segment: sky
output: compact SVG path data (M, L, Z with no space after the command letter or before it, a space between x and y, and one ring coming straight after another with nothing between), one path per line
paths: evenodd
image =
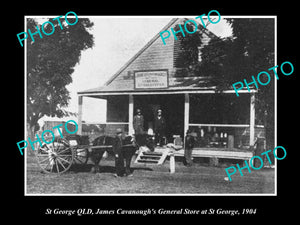
M89 17L94 24L93 29L89 31L94 35L94 48L83 51L81 57L79 64L75 65L75 70L72 76L73 82L66 87L70 92L71 99L67 110L71 112L78 112L78 99L77 92L101 86L112 76L169 22L173 18L178 16L150 17L111 17L106 16L104 17ZM106 107L105 100L83 97L83 111L82 120L89 123L100 123L106 121ZM231 36L231 30L226 21L223 19L216 24L210 24L207 28L219 37ZM179 16L193 19L197 16Z

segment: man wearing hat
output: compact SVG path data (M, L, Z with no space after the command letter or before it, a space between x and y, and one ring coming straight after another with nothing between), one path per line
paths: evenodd
M133 127L135 131L135 134L143 134L144 132L144 118L142 114L141 115L141 110L139 109L137 109L137 114L134 116L133 121Z
M154 124L155 140L156 144L159 144L161 147L163 144L163 139L165 136L166 123L165 120L162 115L162 110L158 108L157 115L154 120Z
M113 151L115 155L115 162L116 172L115 176L118 177L128 176L132 176L130 165L133 154L134 156L135 151L135 147L130 145L128 146L129 143L132 143L131 139L133 138L129 136L124 139L123 138L123 134L122 129L118 128L116 131L116 136L113 142ZM124 159L126 163L126 167L124 167Z
M118 128L117 128L116 132L116 136L113 142L113 151L115 155L115 162L116 172L115 176L120 177L122 177L124 174L124 160L122 152L123 143L122 142L122 129Z
M195 140L190 130L187 130L185 140L185 149L184 153L185 159L185 165L188 166L192 166L193 162L192 161L192 153L194 146Z
M135 137L138 144L138 145L142 145L142 136L144 133L144 118L142 114L141 115L141 110L139 109L137 109L137 114L134 116L133 121L133 126L135 133Z

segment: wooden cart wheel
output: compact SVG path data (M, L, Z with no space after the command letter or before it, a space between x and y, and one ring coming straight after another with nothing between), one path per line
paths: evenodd
M59 174L68 171L72 164L74 159L74 152L72 148L64 143L60 141L55 141L50 144L45 144L41 147L38 150L36 154L37 159L39 165L44 172L49 173L57 173Z
M88 148L81 148L80 146L75 148L74 149L74 162L77 164L83 164L85 165L87 163L89 156Z

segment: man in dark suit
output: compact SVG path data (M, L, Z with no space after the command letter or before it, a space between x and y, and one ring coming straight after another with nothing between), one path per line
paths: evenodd
M142 136L144 133L144 118L142 114L141 115L141 110L139 109L137 109L137 114L134 116L133 121L133 126L135 133L135 137L138 144L140 146L144 145L143 141L142 140Z
M161 147L163 144L163 140L165 137L166 124L165 120L162 115L162 111L160 108L157 112L157 115L154 120L154 124L155 140L156 144L159 144Z
M124 139L121 137L123 136L122 129L118 128L116 131L116 136L113 143L113 151L115 155L115 164L116 172L115 177L132 176L130 165L133 154L134 156L135 151L135 147L136 146L132 145L132 140L131 142L132 137L128 136ZM126 169L124 166L124 158L126 163Z
M116 172L115 176L117 177L121 177L124 176L124 160L122 152L123 143L122 140L122 131L119 127L116 131L116 136L113 142L113 151L115 155L115 164Z
M133 127L135 131L135 134L143 134L144 132L144 118L142 114L141 115L141 110L139 109L137 109L137 114L134 116L133 121Z
M194 137L192 135L190 130L187 130L186 136L185 139L185 150L184 148L185 163L183 163L187 166L192 166L193 163L192 158L192 152L194 147L195 141Z

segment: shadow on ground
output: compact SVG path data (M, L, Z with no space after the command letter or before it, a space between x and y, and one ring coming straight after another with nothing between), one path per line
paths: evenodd
M82 165L80 164L75 164L70 168L70 172L78 173L87 172L91 173L93 172L92 167L93 169L93 165L91 164ZM100 164L99 169L100 170L96 173L110 173L114 174L115 172L115 167L113 166L105 165L101 166ZM142 167L131 167L131 170L132 172L137 171L153 171L153 169L152 168Z

